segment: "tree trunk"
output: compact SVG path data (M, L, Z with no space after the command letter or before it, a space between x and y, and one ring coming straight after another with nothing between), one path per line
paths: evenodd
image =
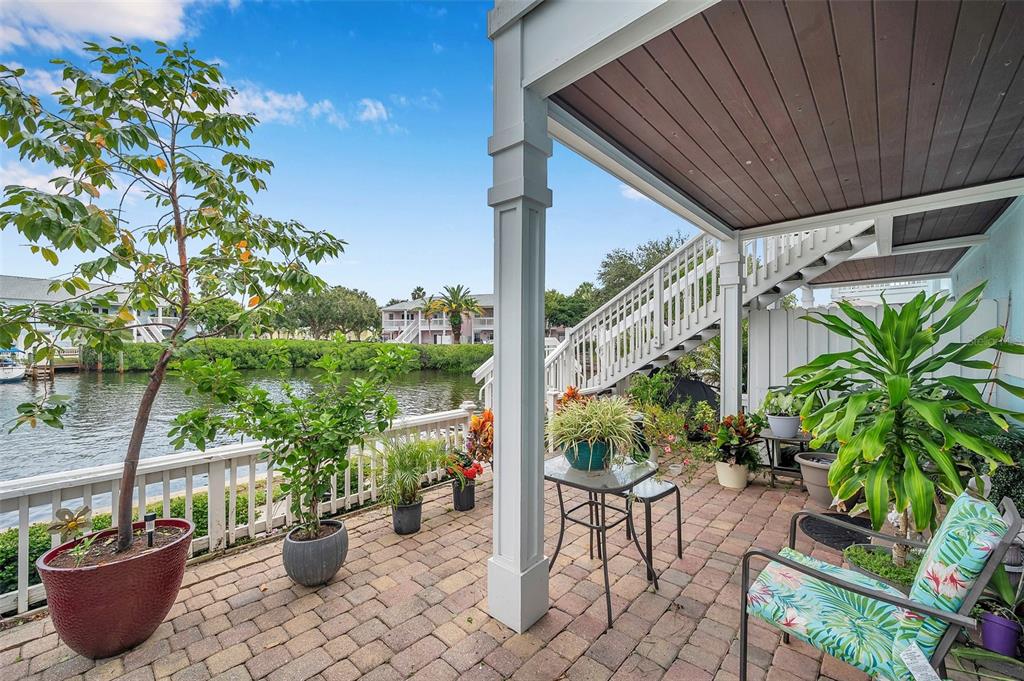
M153 404L164 379L167 365L173 353L169 346L164 351L151 373L149 382L143 394L135 419L124 464L119 490L119 496L117 512L118 531L117 552L126 551L132 545L132 522L133 496L136 475L142 443L149 421Z
M893 547L892 554L893 564L898 567L905 567L909 549L909 545L896 543ZM897 528L897 535L904 537L909 537L909 521L908 512L905 510L901 513Z

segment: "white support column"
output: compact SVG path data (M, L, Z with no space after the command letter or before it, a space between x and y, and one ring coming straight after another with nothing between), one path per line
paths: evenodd
M720 412L722 416L739 413L742 406L742 324L743 280L742 241L737 238L733 240L721 240L719 281L720 289L720 296L723 302L721 323L720 390Z
M551 205L551 194L547 186L547 160L551 153L546 101L522 87L522 26L517 23L494 37L494 132L488 143L493 162L493 185L487 197L495 212L495 294L494 410L495 414L493 554L488 563L488 603L490 614L517 632L523 632L548 611L548 565L543 546L544 498L543 471L544 449L544 340L545 209Z

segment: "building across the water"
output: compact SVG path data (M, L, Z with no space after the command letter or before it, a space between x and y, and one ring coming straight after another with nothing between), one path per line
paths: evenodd
M450 344L454 341L447 316L442 314L427 315L423 313L424 300L412 300L392 304L381 309L383 337L387 341L423 344ZM464 344L471 343L492 343L494 338L494 294L473 294L482 310L482 314L467 314L463 319L460 342Z
M55 280L50 279L18 276L0 275L0 303L8 305L20 305L36 303L60 303L68 300L72 297L62 288L51 291L51 287ZM172 326L178 322L177 312L168 307L162 306L155 310L130 310L140 326L132 328L133 340L139 342L161 342ZM112 310L107 306L94 305L92 311L103 314L114 314L117 310ZM72 343L65 339L57 341L59 345L71 347ZM53 329L41 324L38 328L46 333L51 333ZM112 286L115 292L120 294L120 287ZM97 289L96 295L108 292Z

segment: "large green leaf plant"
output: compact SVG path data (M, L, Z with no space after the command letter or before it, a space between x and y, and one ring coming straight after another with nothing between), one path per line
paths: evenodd
M803 318L853 342L850 351L825 354L790 372L794 394L804 398L801 413L803 428L813 434L812 448L838 443L838 457L829 472L829 486L836 499L847 499L863 489L872 524L877 531L889 518L901 533L920 532L936 527L938 506L944 499L961 493L970 477L981 473L970 460L954 455L958 449L968 451L990 471L1001 465L1012 465L1012 458L982 438L953 425L954 416L973 410L986 414L999 428L1008 429L1007 419L1024 415L988 404L982 391L993 383L1014 395L1024 398L1024 389L997 377L994 362L978 357L987 351L1024 355L1023 345L1004 341L1004 328L992 328L965 342L940 343L942 337L959 329L977 310L985 286L984 282L951 303L948 294L918 295L898 309L883 300L882 321L877 324L852 305L842 302L838 305L846 317L814 311ZM905 545L893 550L897 565L905 559ZM974 378L953 375L962 367Z

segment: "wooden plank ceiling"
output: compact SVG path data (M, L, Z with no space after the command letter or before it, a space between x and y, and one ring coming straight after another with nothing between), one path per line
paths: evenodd
M745 229L790 219L1024 176L1024 2L931 0L726 1L714 6L558 92L553 99L613 143L733 227ZM982 232L1001 210L983 205L904 218L894 228L894 243ZM951 257L946 253L913 259L935 261ZM895 257L895 262L910 265L908 258Z
M834 285L842 283L875 279L911 278L947 273L960 258L967 252L966 248L889 256L857 260L846 260L814 280L813 285Z

